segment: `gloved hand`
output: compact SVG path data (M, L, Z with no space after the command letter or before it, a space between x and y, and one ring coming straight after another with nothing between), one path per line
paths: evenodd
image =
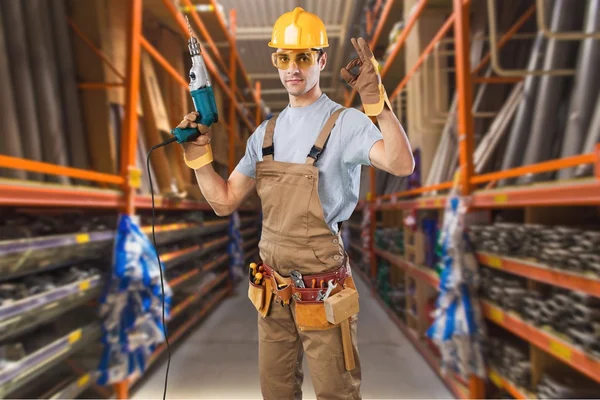
M197 128L201 135L194 140L194 141L182 143L184 151L184 160L187 166L193 169L197 169L213 161L212 150L210 145L212 134L212 130L206 126L195 122L196 118L200 115L195 111L186 115L177 128Z
M351 38L351 41L357 52L358 57L352 60L346 67L341 69L340 74L343 79L351 86L358 91L365 110L365 114L369 116L376 116L380 114L386 103L390 111L392 108L385 90L382 84L379 72L379 65L367 43L363 38ZM355 66L359 66L359 75L354 75L351 71Z

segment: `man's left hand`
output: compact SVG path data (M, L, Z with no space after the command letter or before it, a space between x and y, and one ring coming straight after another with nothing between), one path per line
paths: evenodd
M369 116L378 116L382 111L386 103L391 111L391 108L385 89L381 82L381 77L379 73L379 65L366 41L362 38L352 38L351 41L359 56L352 60L346 67L341 69L340 74L343 79L351 86L358 91L365 110L365 114ZM359 71L358 75L354 75L351 71L355 66L359 66Z

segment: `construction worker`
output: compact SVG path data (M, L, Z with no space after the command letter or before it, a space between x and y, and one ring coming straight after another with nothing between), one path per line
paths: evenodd
M263 122L249 138L245 154L226 182L211 167L210 129L195 123L196 113L188 114L178 127L197 127L202 134L194 143L184 143L185 163L194 170L203 195L218 215L225 216L235 211L256 188L262 204L263 227L259 249L267 287L249 283L249 296L258 311L259 363L261 391L265 399L300 399L303 378L302 359L306 355L317 399L360 399L361 371L357 348L356 332L357 316L351 318L352 345L357 367L348 371L345 367L340 327L326 322L322 302L314 300L321 288L311 289L309 282L334 282L343 287L354 287L348 260L340 235L339 224L350 217L358 201L361 165L370 165L397 176L408 176L414 171L414 161L407 136L392 110L380 77L377 63L367 43L361 38L351 41L359 56L341 70L341 77L359 93L365 113L353 108L345 109L322 92L319 82L321 71L326 67L328 40L324 24L317 16L298 7L280 16L275 23L269 47L273 48L272 61L289 96L289 104L278 116ZM307 288L301 289L303 283L290 279L295 273L302 275ZM376 117L379 129L372 122L369 116ZM355 67L360 67L357 76L350 71Z

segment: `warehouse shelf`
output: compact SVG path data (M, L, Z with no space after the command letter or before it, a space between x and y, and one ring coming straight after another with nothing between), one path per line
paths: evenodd
M243 246L242 246L244 250L247 250L253 247L258 245L259 241L259 239L254 239L256 240L249 241L243 244Z
M600 180L583 179L578 181L543 183L522 187L517 186L474 191L470 197L469 206L479 208L493 208L537 206L594 205L600 203ZM409 200L402 200L398 198L404 196L403 191L392 195L379 196L375 202L375 210L426 209L440 209L445 207L447 196L441 196L421 197ZM383 202L389 198L391 200Z
M356 271L368 285L373 293L376 300L395 324L411 342L417 350L425 359L432 369L444 383L457 399L469 399L469 388L458 377L450 375L444 375L441 370L440 362L422 340L420 340L416 333L409 328L404 321L401 320L392 308L383 301L371 283L370 279L366 275L360 268L356 267L351 270Z
M97 232L64 234L13 240L0 241L0 281L64 266L69 264L73 264L94 258L110 249L110 244L116 234L112 231L95 231Z
M535 399L536 397L533 393L529 393L527 390L520 388L509 380L500 374L493 368L489 368L488 372L488 376L491 382L499 388L505 390L512 396L516 399L520 400L529 399Z
M590 275L590 276L557 269L537 262L502 256L482 252L478 252L477 257L480 263L493 268L509 273L555 286L583 292L600 298L600 279Z
M376 248L374 253L378 256L385 259L392 264L399 267L407 272L412 276L425 282L437 289L439 286L440 280L436 273L432 270L425 267L417 266L407 261L401 256Z
M90 372L83 374L65 385L60 389L56 391L52 394L48 396L44 396L41 398L56 399L75 399L92 385L92 382L95 382L98 376L97 372L91 370Z
M195 245L179 250L174 251L163 255L161 255L161 260L165 265L165 269L168 270L173 268L179 265L184 262L192 259L196 257L198 252L199 254L203 247L199 245Z
M260 250L256 249L253 251L249 252L245 254L244 258L245 262L257 262L257 260L255 259L259 258L259 251Z
M258 229L253 227L251 227L240 231L241 236L244 237L255 235L258 235Z
M508 312L488 301L483 301L482 304L485 317L500 326L534 345L544 351L560 360L598 382L600 382L600 359L594 357L581 350L571 343L562 339L556 334L548 330L538 328L526 322L513 312Z
M170 287L174 289L185 282L194 277L198 275L202 272L206 272L211 270L217 267L227 260L229 259L229 255L225 254L217 259L207 263L201 268L195 268L189 271L182 275L178 276L174 278L168 282Z
M44 323L53 320L60 315L96 297L100 292L102 278L98 275L91 278L72 283L61 287L16 301L10 304L0 307L0 340L15 336L27 330Z
M205 235L215 233L226 230L228 225L228 220L205 221L204 223L199 223L193 222L168 224L156 226L154 230L156 239L157 245L162 245L195 236ZM152 234L152 226L142 226L142 232L148 235Z
M15 363L4 368L0 373L0 397L4 397L27 384L43 373L49 370L55 365L77 351L84 348L90 344L97 342L100 336L101 331L99 325L95 323L76 330L56 340Z
M125 198L122 191L107 189L98 189L93 187L42 183L4 179L0 179L0 206L13 206L68 207L101 208L115 209L125 207ZM212 207L207 202L185 199L176 199L155 195L155 209L160 210L189 210L212 211ZM150 195L136 195L135 200L135 206L140 209L150 209L152 204ZM238 210L246 212L254 212L258 210L254 207L243 205Z
M169 336L170 345L177 343L185 334L189 332L191 328L218 305L221 300L229 294L229 288L224 288L217 292L208 303L203 306L201 311L192 317L177 329L174 333ZM148 367L152 366L163 354L167 348L166 344L162 343L153 353L148 362ZM129 378L128 383L130 387L137 383L142 377L138 372Z
M214 288L228 278L228 271L224 271L209 283L207 285L203 286L202 290L198 293L193 294L189 296L171 309L171 319L172 320L185 311L193 304L200 300Z

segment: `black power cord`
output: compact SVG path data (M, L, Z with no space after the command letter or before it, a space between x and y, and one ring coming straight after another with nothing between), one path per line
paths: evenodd
M167 330L167 326L165 320L165 303L164 282L162 266L157 248L155 236L155 207L153 186L150 165L150 156L152 151L176 141L175 137L159 144L155 145L148 151L147 158L147 170L149 179L152 203L152 237L159 267L162 298L162 321L165 339L168 351L168 355L163 394L163 400L166 400L167 387L168 383L168 379L171 357L171 350Z

